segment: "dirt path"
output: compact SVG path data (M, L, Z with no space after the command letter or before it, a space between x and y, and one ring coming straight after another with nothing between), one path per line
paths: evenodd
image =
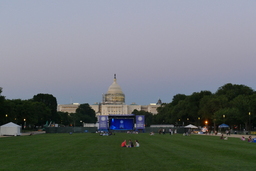
M31 135L42 134L46 132L44 131L33 131L31 132L21 133L21 136L27 136ZM12 136L0 136L1 138L4 137L14 137Z
M230 137L241 138L243 135L246 139L251 135L237 134L231 134L229 135L223 134L224 137ZM207 134L208 135L204 134L199 134L197 135L208 136L214 136L219 137L222 135L220 134L215 135L209 134L211 135ZM251 134L252 138L256 138L256 135L252 135Z

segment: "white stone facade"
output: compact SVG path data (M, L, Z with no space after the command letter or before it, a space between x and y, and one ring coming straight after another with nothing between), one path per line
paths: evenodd
M103 95L103 98L102 103L97 103L89 106L95 111L95 112L97 116L102 115L113 115L132 114L132 113L135 109L139 111L143 110L144 111L149 112L153 114L157 114L157 108L161 106L161 102L160 99L156 105L156 103L148 105L138 105L134 103L130 105L126 105L125 102L125 95L122 91L121 87L117 84L116 78L116 74L114 77L114 81L113 82L109 88L107 93ZM66 112L71 113L75 113L77 108L79 107L79 104L75 103L71 104L63 105L58 105L58 111Z

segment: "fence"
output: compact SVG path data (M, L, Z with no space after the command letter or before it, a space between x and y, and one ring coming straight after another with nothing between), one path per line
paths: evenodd
M97 131L99 129L96 127L46 127L45 131L47 132L45 133L71 133L69 132L76 133L85 133L85 132L89 133L93 133ZM139 130L139 132L149 133L151 132L158 133L159 129L165 129L165 133L169 133L169 128L171 127L163 127L159 128L153 127L146 127L145 130ZM185 131L185 129L183 128L172 128L173 132L175 129L177 133L184 133ZM127 132L125 131L115 131L118 132ZM113 132L115 132L114 130Z
M98 127L48 127L45 129L46 133L68 133L72 132L73 133L84 133L88 132L89 133L96 132L97 128Z

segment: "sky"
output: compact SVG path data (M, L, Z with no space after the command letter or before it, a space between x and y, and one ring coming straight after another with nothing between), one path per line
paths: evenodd
M87 103L91 104L102 101L102 94L107 93L109 86L113 83L114 74L117 74L117 82L121 87L126 97L126 104L136 103L143 105L154 103L159 99L166 103L170 103L176 94L190 95L195 92L207 90L215 93L222 86L228 83L245 85L256 90L256 75L255 71L256 57L256 0L218 0L214 1L206 0L124 0L120 1L112 0L46 0L42 1L34 0L15 1L11 0L1 0L0 8L0 85L3 89L2 95L9 99L30 99L38 93L52 94L57 100L58 104L81 103Z

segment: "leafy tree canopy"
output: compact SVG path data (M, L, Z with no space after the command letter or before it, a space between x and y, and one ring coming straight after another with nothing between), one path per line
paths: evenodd
M60 122L60 118L58 114L57 113L57 101L55 97L53 95L49 94L40 94L42 93L35 95L32 100L35 101L44 103L51 111L51 116L49 116L49 120L56 122Z

